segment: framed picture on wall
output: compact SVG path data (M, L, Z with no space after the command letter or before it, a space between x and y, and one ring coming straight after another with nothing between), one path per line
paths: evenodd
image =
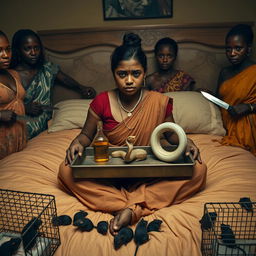
M172 17L172 0L103 0L103 6L104 20L112 20L133 19L138 19L161 18L165 18Z

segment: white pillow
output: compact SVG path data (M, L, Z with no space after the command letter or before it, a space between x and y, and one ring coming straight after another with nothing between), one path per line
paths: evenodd
M52 120L50 120L48 130L49 133L63 130L72 129L82 128L86 119L88 110L91 102L93 100L83 99L72 99L74 100L69 100L61 101L54 106L59 108L58 110L54 110Z
M204 98L202 94L198 92L186 91L180 91L178 92L171 92L164 94L172 98L173 98L173 114L175 122L181 126L185 131L187 133L194 133L211 134L223 136L225 135L225 128L224 130L221 114L219 108L214 104Z

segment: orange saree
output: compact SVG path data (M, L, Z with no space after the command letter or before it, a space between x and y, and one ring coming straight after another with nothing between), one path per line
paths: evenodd
M133 209L134 215L133 222L137 221L143 216L153 213L154 211L170 205L180 203L190 197L204 187L206 179L206 166L197 164L194 169L193 179L187 180L153 179L149 182L136 182L120 188L115 187L110 180L101 182L97 180L83 180L75 181L72 176L72 172L71 168L62 163L59 171L58 178L60 186L69 192L72 192L83 204L92 209L112 213L127 208ZM133 113L133 116L127 118L111 131L104 131L108 137L111 144L118 145L124 145L127 136L132 135L136 135L136 145L149 145L150 135L156 126L164 122L166 110L169 98L166 96L156 92L149 92Z
M21 150L25 147L26 143L26 133L25 126L24 122L18 121L11 124L7 124L0 121L0 159L1 159L10 154ZM25 95L25 91L21 84L17 73L13 70L7 70L12 76L15 80L16 84L16 92L11 89L4 84L0 83L0 110L11 110L20 115L24 115L25 111L23 101Z
M241 147L251 152L256 156L256 113L246 115L238 118L235 118L229 115L229 114L226 110L222 109L222 116L225 128L226 128L227 132L226 136L221 140L221 144ZM237 75L227 80L222 84L220 88L219 93L222 99L231 105L236 105L242 103L250 104L252 103L256 103L256 65L252 65Z
M104 131L109 140L112 145L120 146L124 146L126 138L135 134L136 138L134 145L149 145L150 139L151 134L156 126L164 122L165 118L166 110L167 105L170 98L159 93L153 91L149 91L142 101L133 113L132 117L127 118L117 125L113 130L109 131Z

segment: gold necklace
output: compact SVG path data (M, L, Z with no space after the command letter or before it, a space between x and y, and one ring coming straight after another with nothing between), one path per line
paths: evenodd
M134 128L135 127L132 128L127 125L125 120L122 115L121 107L119 105L120 114L122 119L122 123L123 121L125 126L128 130L133 130Z
M117 96L117 100L120 107L126 112L128 117L132 116L132 113L136 108L140 102L142 98L142 91L141 89L139 98L138 100L134 106L131 110L127 110L122 104L120 98L120 93L118 92Z
M124 118L123 117L121 109L121 105L119 105L120 114L122 119L122 121L127 129L129 130L133 130L135 126L133 127L132 128L128 126ZM144 104L142 104L142 105L137 113L137 114L140 113L140 112L143 108ZM140 99L139 103L141 101Z

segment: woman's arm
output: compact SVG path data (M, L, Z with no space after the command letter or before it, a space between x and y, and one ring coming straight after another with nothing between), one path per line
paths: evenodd
M97 123L100 119L94 111L90 108L89 108L87 117L84 125L81 132L80 133L72 142L66 152L66 156L65 163L66 165L71 164L71 163L75 157L76 153L77 154L82 157L82 154L85 148L89 146L92 142L96 132L97 124Z
M85 98L90 99L94 98L96 95L96 91L91 87L84 86L80 84L75 80L66 74L59 70L56 76L56 80L58 81L66 87L70 89L78 89L82 94Z
M234 105L229 109L229 113L231 116L238 117L244 116L253 113L255 113L255 103L249 104L243 103L239 103L241 104ZM232 76L228 68L224 69L222 69L219 75L217 88L216 93L217 97L220 97L219 92L220 87L223 82Z
M237 118L254 113L256 113L255 106L256 105L255 103L249 104L245 103L241 103L237 105L233 105L231 109L229 110L229 114L234 117L239 117Z

